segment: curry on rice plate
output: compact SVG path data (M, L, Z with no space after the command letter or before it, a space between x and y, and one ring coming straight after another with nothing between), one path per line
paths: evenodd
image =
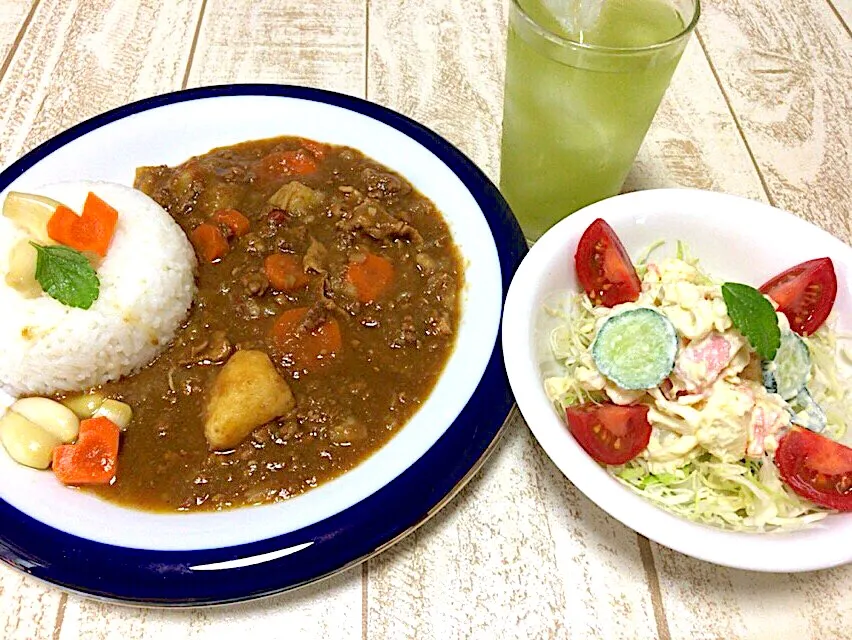
M0 225L0 302L7 312L0 320L0 337L8 346L0 363L0 387L17 399L0 420L0 441L15 461L37 468L52 467L59 480L129 506L159 511L214 509L276 501L301 493L352 468L384 444L414 414L433 388L452 350L459 322L463 267L447 225L432 203L400 176L354 150L291 136L219 148L176 167L140 167L134 189L106 183L70 183L46 187L37 194L7 193Z

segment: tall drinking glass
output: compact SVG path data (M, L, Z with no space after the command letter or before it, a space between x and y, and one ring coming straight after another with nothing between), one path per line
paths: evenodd
M700 14L699 0L511 0L508 35L502 142L501 189L520 222L526 238L532 242L563 217L586 205L619 192Z

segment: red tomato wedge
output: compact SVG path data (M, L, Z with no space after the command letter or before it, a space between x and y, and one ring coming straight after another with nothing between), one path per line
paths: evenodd
M611 307L621 303L635 301L641 292L641 282L623 245L611 227L602 219L596 219L586 230L580 239L575 256L575 267L578 278L585 291L594 304Z
M651 426L647 418L649 408L644 405L621 406L613 404L602 404L586 403L566 408L566 415L569 430L583 449L597 462L609 465L623 464L635 458L648 444L651 433Z
M831 312L837 294L837 279L831 259L826 257L804 262L788 269L773 278L760 287L761 292L768 295L779 305L779 309L787 318L793 331L801 335L809 335L815 332L823 323Z
M842 511L852 511L852 449L809 430L794 426L781 440L775 455L775 462L784 481L795 493L819 505Z

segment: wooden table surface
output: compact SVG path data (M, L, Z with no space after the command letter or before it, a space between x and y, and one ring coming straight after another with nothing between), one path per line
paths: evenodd
M13 639L262 637L267 638L743 638L852 639L852 566L800 575L765 575L716 567L650 543L603 513L560 475L516 413L494 455L471 483L433 520L376 559L297 592L246 604L190 611L145 610L102 604L71 595L0 565L0 639ZM246 81L290 83L321 87L367 98L412 116L456 143L494 179L498 173L507 0L0 0L0 164L7 164L47 138L84 119L130 101L184 87ZM625 188L689 186L738 194L786 208L850 243L852 233L852 0L706 0L697 36L692 39Z

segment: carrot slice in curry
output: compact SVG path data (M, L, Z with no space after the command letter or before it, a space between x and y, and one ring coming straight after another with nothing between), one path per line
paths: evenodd
M265 177L270 178L291 175L299 176L313 173L319 168L316 159L306 149L297 149L270 153L260 159L255 166L255 171Z
M59 206L49 220L47 226L48 234L50 238L59 243L77 250L95 253L101 257L105 257L115 231L118 215L116 210L93 193L89 191L82 212L79 216L70 209L64 206Z
M275 348L279 355L285 359L290 360L300 369L311 369L323 363L341 351L343 345L340 327L336 320L331 317L310 330L302 326L309 311L305 306L281 312L272 328L272 336Z
M240 212L234 209L225 209L217 211L214 215L214 220L218 223L223 225L229 229L235 237L240 237L247 233L250 227L250 222L248 218Z
M301 145L311 153L318 160L322 160L327 152L328 150L328 145L304 138L300 138Z
M266 257L264 261L264 271L269 281L276 290L281 291L293 291L306 285L310 281L303 271L299 260L295 256L288 254L274 254Z
M389 260L383 257L368 253L363 261L359 262L351 261L346 270L346 280L354 286L357 298L360 302L367 303L376 301L387 291L393 282L395 274L395 268Z
M190 239L201 259L207 262L212 263L228 254L229 246L221 231L216 226L206 223L201 223L190 233Z
M81 421L77 444L59 446L54 449L52 463L53 471L61 483L73 485L94 484L109 484L116 474L119 445L119 427L104 416Z

